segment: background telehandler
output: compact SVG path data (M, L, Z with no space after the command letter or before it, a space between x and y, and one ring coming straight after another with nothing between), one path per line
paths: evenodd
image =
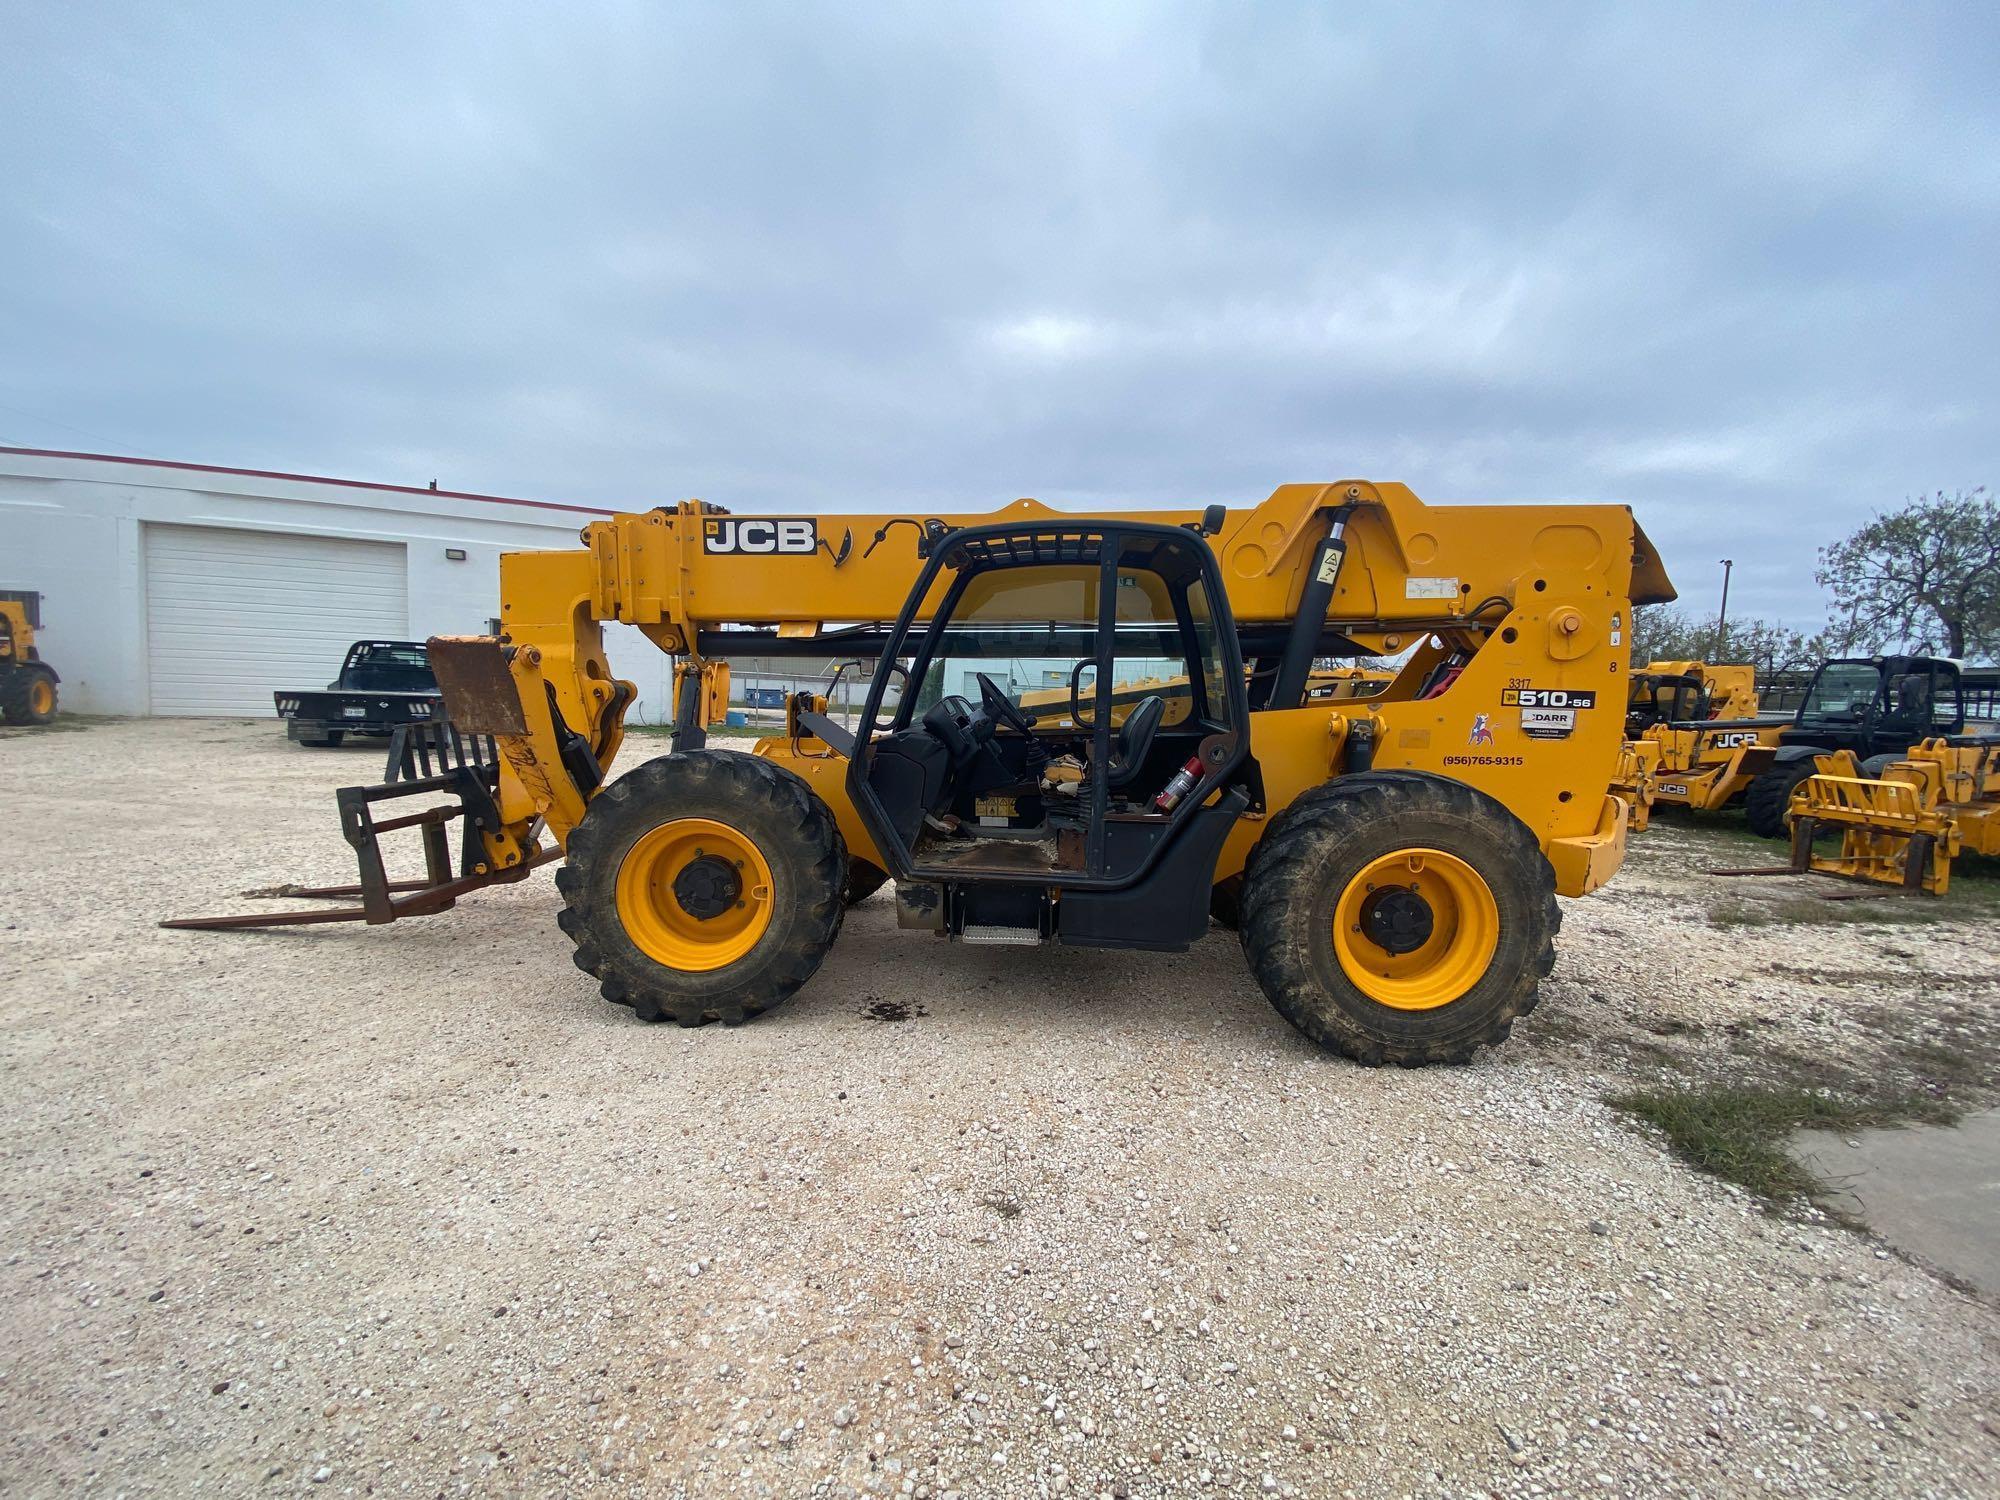
M1721 674L1750 674L1749 667L1709 667L1680 663L1651 664L1640 672L1628 716L1629 756L1619 790L1634 804L1671 804L1708 812L1741 801L1750 830L1766 837L1785 838L1795 794L1828 754L1847 751L1871 778L1927 739L1962 735L1993 695L1991 687L1974 689L1955 661L1916 655L1830 659L1817 666L1792 714L1758 714L1756 694L1746 682L1723 692ZM1708 713L1680 711L1705 702L1700 687L1712 680Z
M1786 838L1793 795L1806 778L1814 774L1819 756L1841 751L1850 752L1867 775L1874 775L1927 739L1964 734L1969 712L1959 663L1920 655L1829 659L1818 666L1795 713L1767 752L1753 752L1739 765L1746 819L1752 831L1771 838Z
M0 719L11 725L43 725L54 721L58 707L58 673L40 657L35 636L41 624L41 594L30 591L0 591Z
M1616 783L1632 810L1635 827L1645 828L1653 803L1707 810L1725 805L1743 792L1756 772L1766 767L1783 733L1793 722L1790 715L1760 715L1754 667L1748 664L1715 665L1694 661L1651 662L1633 672L1626 722L1627 754Z
M1401 485L1359 482L1283 486L1254 510L1070 515L1025 500L984 516L737 516L698 502L589 523L576 550L502 557L502 635L430 642L452 729L428 775L340 793L343 830L359 856L358 908L192 921L218 927L393 918L432 910L560 856L561 925L604 995L650 1020L740 1023L782 1002L809 979L836 938L849 892L892 876L899 925L970 942L1180 950L1207 932L1213 888L1240 879L1240 942L1259 983L1278 1010L1315 1041L1368 1063L1457 1060L1506 1035L1552 966L1560 894L1583 896L1623 860L1627 808L1610 790L1622 753L1631 608L1674 597L1655 552L1624 506L1427 506ZM787 732L746 753L706 748L703 726L720 696L702 682L730 656L793 653L876 662L858 726L835 724L818 698L793 699ZM625 622L682 659L674 751L609 777L634 689L609 673L600 626ZM1408 653L1392 682L1367 697L1306 698L1316 660ZM390 883L376 836L409 825L424 832L427 878ZM1025 706L994 675L1030 659L1066 686L1062 701ZM1188 680L1184 709L1152 694L1114 709L1120 686L1148 677ZM430 791L453 802L377 822L378 804ZM452 870L445 830L462 819L459 869Z
M1634 740L1655 725L1755 718L1758 708L1754 666L1747 664L1716 665L1698 661L1656 661L1633 669L1629 687L1626 736Z

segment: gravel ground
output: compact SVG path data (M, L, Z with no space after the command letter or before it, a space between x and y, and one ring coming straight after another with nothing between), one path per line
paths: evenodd
M547 875L403 925L244 935L164 933L153 919L228 907L228 892L290 879L351 879L329 790L377 775L373 753L289 747L273 724L154 721L0 737L0 805L10 872L0 1015L0 1229L0 1489L17 1495L253 1493L943 1495L1992 1494L2000 1491L2000 1313L1858 1233L1767 1216L1740 1194L1684 1169L1598 1101L1603 1092L1773 1045L1866 1068L1889 1040L1993 1022L2000 925L1716 928L1698 837L1656 828L1611 891L1568 908L1556 975L1514 1041L1468 1068L1373 1072L1313 1053L1262 1001L1228 933L1179 956L959 947L896 931L886 893L858 907L821 975L783 1011L741 1030L644 1028L571 967Z

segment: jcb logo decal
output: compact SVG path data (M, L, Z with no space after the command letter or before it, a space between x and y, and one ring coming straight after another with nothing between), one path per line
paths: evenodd
M1716 734L1711 741L1712 746L1721 749L1730 749L1757 743L1759 735L1754 731L1736 731Z
M708 518L703 523L704 552L711 554L809 554L818 548L817 523L811 518Z

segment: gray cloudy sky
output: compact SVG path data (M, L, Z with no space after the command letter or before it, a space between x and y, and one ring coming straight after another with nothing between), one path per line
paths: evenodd
M1280 482L1361 475L1404 480L1428 499L1618 499L1636 507L1691 603L1712 607L1722 554L1739 559L1733 609L1816 620L1813 547L1911 491L1999 481L2000 13L1992 4L1752 7L1293 5L564 5L12 4L0 53L0 440L640 506L696 495L739 508L980 507L1029 493L1058 504L1254 502Z

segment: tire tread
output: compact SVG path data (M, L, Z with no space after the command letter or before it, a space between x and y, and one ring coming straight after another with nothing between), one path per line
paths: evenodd
M1539 982L1552 971L1561 912L1555 896L1554 873L1530 830L1497 802L1461 782L1420 772L1382 771L1344 777L1307 791L1283 811L1248 856L1242 889L1240 938L1250 968L1273 1005L1315 1043L1369 1066L1468 1062L1480 1047L1506 1040L1516 1019L1531 1012L1539 1000ZM1297 914L1317 910L1317 872L1327 849L1385 821L1418 819L1429 813L1486 826L1508 846L1505 875L1530 889L1537 928L1531 957L1512 978L1496 1003L1483 1008L1466 1031L1424 1040L1390 1039L1371 1033L1363 1021L1323 991L1307 962Z
M599 980L603 999L632 1009L641 1020L693 1027L713 1022L738 1026L786 1001L815 974L843 924L849 864L845 843L830 809L800 777L761 758L741 752L705 749L678 752L642 763L601 791L571 835L555 884L565 903L557 924L573 939L575 965ZM642 967L619 955L618 945L605 940L606 926L619 929L615 902L602 895L615 884L615 873L603 869L622 834L656 807L685 799L690 792L714 792L731 807L769 808L780 826L802 842L810 889L802 893L795 927L782 949L745 984L726 993L706 996L677 993L662 977L672 972L653 964Z
M1767 769L1754 778L1744 792L1744 808L1747 825L1753 833L1769 838L1787 838L1790 799L1793 791L1814 769L1814 760L1809 757L1802 760L1785 762Z
M48 681L53 694L56 690L56 681L52 671L35 661L23 665L0 668L0 717L6 724L19 726L45 724L53 721L60 708L59 702L53 703L47 716L38 716L32 706L31 693L36 682Z

